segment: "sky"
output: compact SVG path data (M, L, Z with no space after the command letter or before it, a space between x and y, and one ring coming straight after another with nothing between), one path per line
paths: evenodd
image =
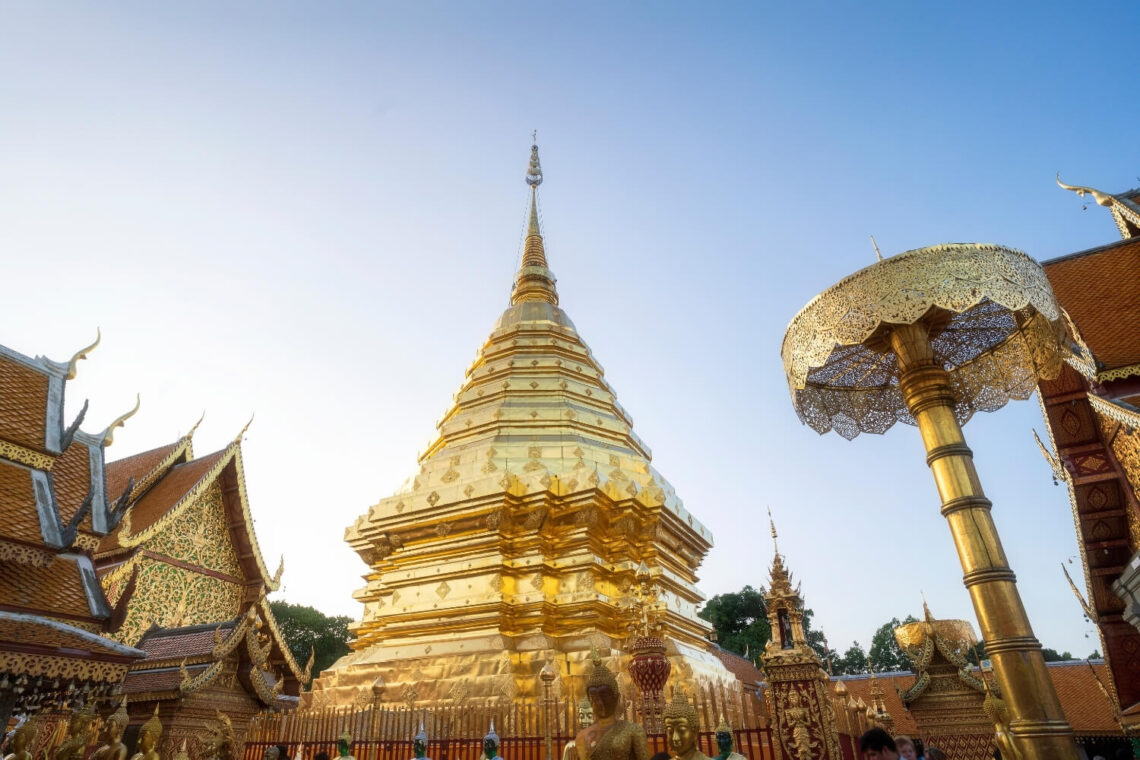
M141 411L117 433L108 460L174 441L206 411L194 443L199 455L224 447L255 412L243 449L251 508L267 565L287 557L281 598L357 618L361 607L350 597L366 567L343 541L344 528L411 474L472 357L505 307L521 248L528 191L523 180L532 129L537 129L546 180L540 191L546 247L562 301L686 507L711 529L717 542L699 572L707 596L765 583L772 554L765 508L776 516L782 550L831 645L841 651L892 618L921 613L921 592L939 617L975 620L916 430L906 426L848 441L801 426L790 403L778 349L787 323L816 293L874 260L869 233L887 255L940 242L985 241L1015 247L1043 260L1118 240L1108 212L1056 187L1054 176L1114 193L1140 184L1134 132L1140 109L1127 86L1140 6L1120 3L1110 14L1076 3L301 3L0 2L0 277L5 285L0 344L63 361L101 329L104 339L66 389L69 419L90 398L85 430L98 430L143 397ZM1063 578L1063 562L1081 579L1071 508L1032 439L1043 425L1036 399L971 419L965 431L1035 631L1045 646L1084 656L1101 645Z

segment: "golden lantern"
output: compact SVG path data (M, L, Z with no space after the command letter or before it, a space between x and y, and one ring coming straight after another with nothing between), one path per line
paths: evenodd
M861 432L883 433L900 420L918 426L959 557L983 638L1012 717L1010 728L1026 758L1076 758L1075 744L1015 584L961 427L976 410L993 411L1012 400L1029 398L1040 378L1055 378L1066 360L1085 369L1090 357L1054 296L1044 271L1032 258L1018 251L988 244L950 244L909 251L881 261L848 277L816 297L791 320L782 345L782 357L795 409L801 420L822 434L832 429L850 440Z

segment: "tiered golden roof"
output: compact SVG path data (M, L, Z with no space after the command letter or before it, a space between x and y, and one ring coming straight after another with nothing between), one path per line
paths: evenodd
M555 280L546 259L535 190L542 177L535 146L528 172L532 200L523 254L510 302L479 352L413 476L399 492L375 504L346 531L346 539L372 568L356 598L365 604L363 619L354 626L356 652L337 664L338 678L323 678L316 687L364 687L381 674L390 691L411 688L424 700L446 698L449 687L467 693L458 683L472 677L472 695L488 690L474 681L494 682L499 693L528 688L543 659L519 666L488 670L487 652L492 662L514 649L575 651L579 678L591 641L604 648L625 637L628 589L642 560L650 566L663 607L662 628L672 655L704 669L703 676L731 677L706 650L707 625L695 615L701 600L694 573L713 542L710 532L687 512L667 481L652 467L650 450L639 438L598 363L558 301Z

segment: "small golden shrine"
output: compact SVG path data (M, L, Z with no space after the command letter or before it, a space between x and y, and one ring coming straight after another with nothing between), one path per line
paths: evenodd
M768 588L763 593L772 634L761 658L768 680L767 694L773 737L787 760L842 760L829 676L816 652L808 645L803 627L803 602L798 585L793 588L791 574L786 568L776 545L777 533L773 522L771 529L775 550Z
M982 674L971 666L967 658L977 641L969 622L962 620L935 620L924 602L924 620L903 625L895 629L896 641L912 661L916 675L914 683L898 694L917 725L919 734L927 744L943 750L949 756L966 760L988 760L993 757L994 725L984 710L986 690Z
M371 568L355 597L364 604L363 618L354 625L354 650L315 681L309 704L349 704L379 696L392 702L457 704L470 697L536 696L540 693L538 674L548 659L559 669L554 688L584 694L580 680L589 672L588 655L592 644L611 659L626 639L637 569L643 561L649 569L661 608L660 629L675 678L735 682L732 675L708 648L709 626L695 614L703 600L695 573L712 544L712 535L682 504L667 481L652 467L650 450L634 433L632 419L619 404L596 359L559 303L554 276L548 266L539 220L536 189L543 179L536 146L532 146L527 176L532 200L523 253L509 304L476 357L412 477L399 492L374 504L347 529L345 539Z

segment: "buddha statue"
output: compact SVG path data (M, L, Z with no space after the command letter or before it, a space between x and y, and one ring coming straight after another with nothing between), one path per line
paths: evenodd
M89 707L81 711L77 709L73 711L69 720L67 734L64 740L55 750L53 754L54 760L83 760L88 742L88 730L94 717L93 710Z
M355 760L350 753L352 745L352 738L347 729L338 737L337 744L337 750L339 758L343 760Z
M593 724L593 710L588 700L584 699L577 705L577 724L579 730L586 728ZM576 743L573 738L565 745L562 756L562 760L576 760L577 756Z
M421 720L418 731L413 738L413 749L414 757L418 760L430 760L430 758L426 758L426 752L429 741L429 738Z
M158 716L159 707L156 703L153 715L147 721L143 723L138 734L136 754L132 756L131 760L160 760L158 749L162 734L163 728Z
M104 727L104 744L97 749L91 756L91 760L127 760L127 747L122 741L123 733L130 720L126 708L126 698L124 697L118 708L107 720Z
M716 729L715 736L718 752L715 760L747 760L742 754L735 752L735 738L732 729L727 723L722 713L719 723Z
M4 760L32 760L32 756L28 749L35 736L35 728L29 719L25 719L15 728L10 737L8 745L9 754L5 755Z
M697 747L699 735L699 716L695 706L690 703L678 689L673 699L665 708L662 715L665 735L670 756L675 760L709 760Z
M485 760L503 760L499 755L500 740L499 735L495 732L493 719L492 718L489 733L483 738L483 749Z
M616 677L605 665L595 649L592 653L593 670L587 681L586 693L593 712L594 722L576 735L575 740L578 760L649 760L650 756L645 731L637 724L619 719L620 692Z

